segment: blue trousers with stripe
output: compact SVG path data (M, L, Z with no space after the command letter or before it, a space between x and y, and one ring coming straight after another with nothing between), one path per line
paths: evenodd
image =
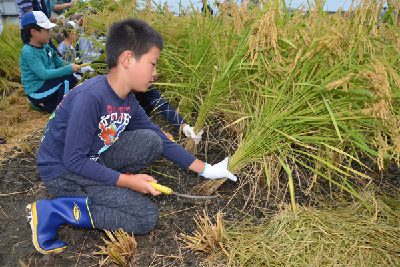
M53 79L47 80L40 89L33 93L27 96L30 101L35 104L42 103L48 112L51 113L57 106L62 100L64 95L68 93L71 88L75 87L76 83L75 77L71 74L67 75Z

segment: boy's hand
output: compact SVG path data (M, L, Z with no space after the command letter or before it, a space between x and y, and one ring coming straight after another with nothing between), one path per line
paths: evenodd
M81 69L77 64L73 63L72 62L71 66L73 70L74 73Z
M161 194L162 193L156 190L151 186L149 182L153 182L157 183L157 181L152 177L146 174L140 174L132 175L120 174L119 180L117 181L116 185L118 186L125 187L140 193L145 194L149 193L153 195L153 196L157 196Z
M174 138L173 137L170 133L166 132L163 133L167 136L166 137L170 139L170 138Z

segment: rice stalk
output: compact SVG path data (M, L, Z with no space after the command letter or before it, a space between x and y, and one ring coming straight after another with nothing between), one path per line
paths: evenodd
M222 249L224 252L225 250L222 244L224 240L224 228L222 220L222 216L220 212L217 213L216 218L217 220L215 226L207 215L205 211L203 211L204 217L197 215L194 219L198 228L193 234L195 236L186 235L182 233L180 234L186 244L186 248L188 248L194 251L200 251L204 252L208 254L212 254Z
M4 26L3 32L0 37L0 59L1 57L0 66L0 98L9 93L9 87L14 85L15 82L19 82L21 77L19 65L19 58L21 50L23 45L20 36L20 32L18 24L12 24L8 22L3 24Z
M213 259L223 259L223 262L216 260L209 265L224 266L354 266L397 266L400 262L399 238L400 230L399 218L400 214L399 197L389 196L377 196L370 192L365 192L362 197L371 208L372 214L368 211L363 203L357 201L353 203L345 201L338 203L337 207L325 210L320 210L309 207L302 207L295 213L289 210L285 210L257 225L252 224L248 221L236 223L229 228L225 228L223 245L230 258L226 259L225 252L218 251L213 255Z
M110 261L118 265L124 266L128 266L133 262L137 246L137 243L135 239L133 233L131 236L125 232L121 229L114 231L110 231L104 230L108 237L111 241L106 240L102 238L106 245L107 246L98 246L101 250L93 254L98 255L105 255L107 256L103 263L103 264Z

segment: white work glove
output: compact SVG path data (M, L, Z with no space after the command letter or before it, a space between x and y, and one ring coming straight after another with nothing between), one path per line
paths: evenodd
M73 76L80 81L82 78L82 76L78 74L74 73L73 72Z
M94 69L89 66L84 66L86 67L81 67L81 70L80 70L82 74L84 74L89 71L92 73L94 72Z
M196 145L200 143L204 130L202 130L196 135L194 131L194 127L192 127L188 125L186 125L183 129L183 133L184 133L186 137L191 137L194 141Z
M57 23L59 23L59 22L64 20L65 18L65 16L63 15L59 15L61 16L57 16Z
M228 165L229 157L226 157L224 160L214 165L208 164L207 163L203 172L200 176L204 176L206 178L213 180L221 178L227 178L235 182L237 181L237 177L234 175L227 169Z

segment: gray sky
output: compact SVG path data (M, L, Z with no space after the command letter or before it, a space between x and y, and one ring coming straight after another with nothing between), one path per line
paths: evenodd
M351 3L351 0L326 0L325 10L332 11L336 11L341 7L343 6L344 10L348 9ZM202 5L200 0L180 0L183 7L185 7L190 6L190 2L193 2L192 3L195 8L197 7L200 9ZM155 0L156 3L160 3L161 1L162 5L165 1L169 4L168 5L173 7L177 12L178 10L179 4L179 0ZM303 4L307 4L307 0L292 0L290 5L295 8ZM209 3L213 3L215 1L213 0L208 0ZM291 0L286 0L286 3L289 4ZM240 3L241 0L236 0ZM314 0L310 0L311 3Z

